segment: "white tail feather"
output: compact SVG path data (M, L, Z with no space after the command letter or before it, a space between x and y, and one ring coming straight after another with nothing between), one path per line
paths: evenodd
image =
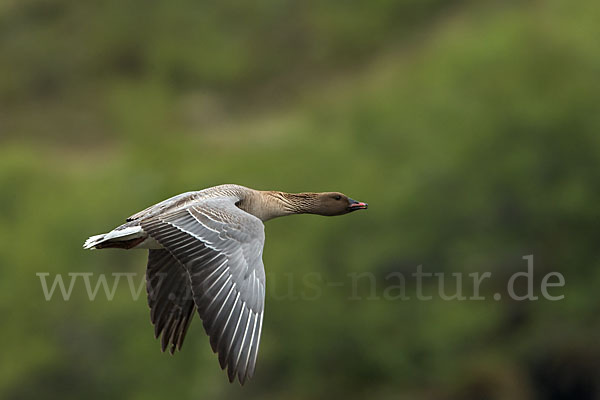
M107 241L116 239L121 240L128 240L143 236L143 232L140 226L132 226L130 227L122 228L118 228L108 233L97 235L92 236L88 238L85 242L83 246L84 249L95 249L97 245Z
M104 241L104 236L105 238L106 234L99 234L101 235L97 235L89 237L85 242L83 246L84 249L95 249L95 246L100 243Z

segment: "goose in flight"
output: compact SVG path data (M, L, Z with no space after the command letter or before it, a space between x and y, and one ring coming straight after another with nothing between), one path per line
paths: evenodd
M126 249L149 249L146 279L149 306L156 337L161 336L162 351L168 350L172 353L181 347L195 309L199 314L213 350L218 356L221 368L226 369L230 383L237 377L242 386L254 373L262 326L265 294L265 274L262 258L265 234L263 222L276 217L304 213L333 216L367 208L367 204L353 200L339 192L311 193L288 193L277 191L260 191L238 185L228 184L177 195L130 216L126 223L105 234L92 236L83 244L85 249L119 248Z

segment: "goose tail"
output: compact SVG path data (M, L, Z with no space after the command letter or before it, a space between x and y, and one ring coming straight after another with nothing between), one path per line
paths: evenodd
M95 235L88 238L85 242L83 246L84 249L93 249L97 248L95 246L102 242L106 234L98 234L100 235Z
M145 240L147 237L140 226L131 226L127 227L120 227L108 233L101 234L92 236L87 239L83 245L84 249L122 248L127 249L133 248Z

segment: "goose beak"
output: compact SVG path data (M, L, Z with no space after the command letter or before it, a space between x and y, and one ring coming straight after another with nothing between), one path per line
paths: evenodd
M361 202L351 199L349 199L349 203L350 201L349 208L348 206L349 211L353 211L361 209L366 209L368 208L368 204L363 202Z

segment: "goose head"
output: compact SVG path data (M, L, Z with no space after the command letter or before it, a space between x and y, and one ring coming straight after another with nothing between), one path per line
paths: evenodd
M314 208L313 213L325 216L334 216L346 214L361 209L367 209L368 207L367 203L354 200L343 194L338 192L317 193L314 203Z
M326 192L316 193L312 192L300 193L289 193L277 191L259 191L256 199L250 199L250 201L242 201L236 205L242 209L252 214L265 221L278 217L295 214L314 214L326 216L334 216L346 214L356 210L365 209L369 206L366 203L354 200L339 192Z

